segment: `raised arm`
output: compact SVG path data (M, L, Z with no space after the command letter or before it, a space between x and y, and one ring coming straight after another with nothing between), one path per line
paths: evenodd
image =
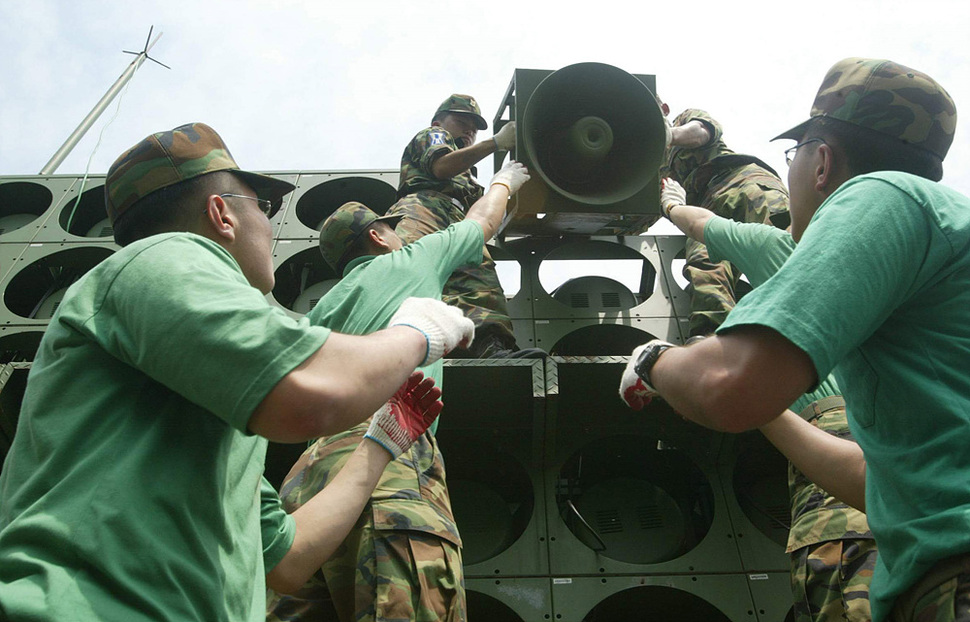
M486 194L469 208L465 219L473 220L481 224L486 241L492 238L496 233L504 217L509 197L515 194L530 177L525 166L519 162L510 161L499 171L493 176Z
M500 150L510 150L515 144L515 122L510 122L503 126L493 137L463 148L443 154L434 161L431 167L433 175L439 179L448 179L464 172L486 157Z
M704 243L704 227L713 214L710 210L703 208L686 204L686 193L679 183L670 178L664 178L662 182L661 199L661 207L665 216L687 236L699 242Z
M389 328L366 336L331 334L323 346L279 382L262 401L249 420L249 430L274 441L288 443L299 442L342 431L366 419L400 387L416 367L429 364L460 344L471 343L474 326L457 308L432 299L409 298L389 322Z
M364 438L332 481L292 514L296 524L294 540L286 555L267 574L267 584L279 593L292 593L301 588L312 575L334 552L354 526L376 487L387 464L408 450L413 442L423 434L441 411L440 392L431 378L423 378L421 372L415 372L409 379L376 413ZM290 473L297 473L307 466L305 453Z

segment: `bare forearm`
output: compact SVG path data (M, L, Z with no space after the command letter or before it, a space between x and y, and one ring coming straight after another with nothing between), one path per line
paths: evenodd
M650 382L664 399L681 415L707 427L723 431L738 432L761 426L775 417L815 382L815 368L807 355L778 333L770 329L753 326L738 328L727 334L714 336L685 348L672 348L662 353L650 374Z
M699 242L704 243L704 228L707 222L714 215L711 211L700 207L688 205L679 205L671 208L668 215L671 222L687 236Z
M810 480L833 496L864 512L865 502L866 462L861 449L857 443L831 435L805 421L789 409L783 414L760 428L765 437L782 453Z
M483 159L497 150L494 140L490 138L470 146L447 153L437 158L432 165L432 172L437 179L448 179L466 171Z
M466 215L466 219L477 221L481 224L486 242L490 240L498 230L506 211L510 189L503 184L493 184L487 191L484 196L475 202L469 209Z
M369 439L364 438L333 481L292 514L296 522L296 533L294 541L289 551L267 576L267 585L280 593L292 593L302 587L311 576L333 553L344 540L359 518L391 457L388 452Z
M320 349L280 381L257 408L250 420L249 427L252 432L278 442L299 442L342 431L366 419L398 389L426 356L427 340L420 332L409 327L397 326L364 336L351 336L333 333Z
M695 119L682 126L675 127L671 128L671 144L689 149L699 148L707 145L711 138L711 134L707 127L700 121Z

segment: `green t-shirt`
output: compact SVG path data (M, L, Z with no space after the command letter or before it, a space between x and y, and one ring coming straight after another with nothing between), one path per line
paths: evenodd
M741 223L714 215L705 225L704 238L712 261L730 260L745 274L753 287L760 287L782 267L795 248L795 244L789 233L769 225L758 223ZM872 538L865 515L835 498L811 481L793 465L789 464L789 485L791 505L791 523L786 550L791 553L803 547L833 540L846 539ZM811 419L812 425L839 438L851 438L844 409L831 409ZM829 396L842 395L835 379L830 373L814 392L803 394L790 408L799 414L809 404Z
M260 490L266 440L246 432L251 413L278 381L322 345L330 331L292 320L249 285L232 256L214 242L191 234L164 234L136 242L103 261L70 288L45 333L29 377L17 431L0 480L0 611L17 620L265 620L265 588L260 519Z
M343 278L327 293L307 315L311 324L347 334L367 334L384 328L405 299L409 297L424 297L440 299L444 285L455 269L463 266L480 264L483 256L484 241L482 227L476 221L464 220L435 233L424 236L396 251L378 256L359 257L351 261L345 269ZM442 381L442 362L440 360L421 370L440 386Z
M886 619L895 598L938 561L970 550L970 322L970 199L942 185L902 173L883 172L856 177L845 183L822 204L790 259L771 280L745 297L730 314L720 331L751 324L771 327L808 354L822 378L834 369L845 398L850 427L867 458L867 514L880 551L870 593L874 622Z
M760 223L741 223L714 215L705 223L704 238L712 262L730 261L747 277L752 287L757 288L763 284L781 268L796 247L790 234L776 227ZM790 409L798 413L811 403L822 398L842 394L833 375L827 375L815 390L804 394L791 405Z

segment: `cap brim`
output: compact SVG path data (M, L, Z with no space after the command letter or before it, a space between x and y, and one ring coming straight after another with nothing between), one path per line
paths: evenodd
M282 204L282 198L287 194L295 190L296 186L288 182L269 176L242 170L232 170L231 172L237 175L253 188L259 198L270 200L272 205L271 214L268 216L272 217L278 212Z
M475 113L464 110L448 110L448 112L467 115L471 117L475 120L476 126L478 130L484 130L488 129L488 125L486 121L482 116Z
M387 216L382 216L376 219L374 222L382 222L386 223L389 227L395 228L396 226L404 216L403 214L399 215Z
M771 139L773 141L783 139L789 139L797 141L802 138L807 130L810 123L811 123L811 118L801 123L781 134Z

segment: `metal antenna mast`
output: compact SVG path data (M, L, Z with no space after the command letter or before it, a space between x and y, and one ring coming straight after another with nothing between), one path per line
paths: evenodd
M161 32L151 41L152 26L146 39L146 44L142 51L138 52L123 50L123 53L135 55L136 57L68 138L38 174L43 175L51 175L56 170L111 102L130 80L136 71L146 59L150 60L168 69L168 66L149 56L148 52L163 34Z

